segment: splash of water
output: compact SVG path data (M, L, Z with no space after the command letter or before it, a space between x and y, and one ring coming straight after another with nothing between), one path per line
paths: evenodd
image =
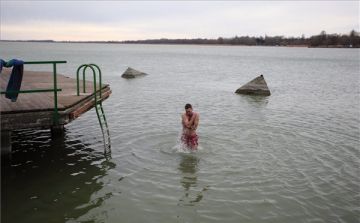
M175 153L194 153L202 151L203 149L202 147L198 145L197 148L198 149L195 149L191 146L188 145L180 140L182 133L180 132L176 141L176 145L172 148L172 151Z

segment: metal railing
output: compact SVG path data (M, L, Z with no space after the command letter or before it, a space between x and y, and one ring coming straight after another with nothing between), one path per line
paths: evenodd
M91 69L93 73L94 87L94 105L95 109L101 129L102 130L104 147L105 151L109 150L111 146L110 138L110 134L107 121L105 115L102 105L103 98L102 97L102 80L101 71L99 67L95 64L82 64L77 70L77 94L79 97L80 93L80 85L79 74L82 68L83 68L83 93L86 93L85 78L86 69L89 68ZM94 68L97 68L97 70L99 74L99 96L98 98L96 79L96 72Z
M83 93L86 93L86 87L85 82L86 84L85 76L86 70L89 66L93 72L94 87L94 91L95 105L97 102L97 97L96 78L96 73L94 67L96 67L98 71L99 75L99 90L100 100L102 96L102 77L100 67L95 64L84 64L80 66L79 67L77 70L77 94L79 97L80 93L80 86L79 81L80 83L79 77L79 73L82 68L83 68Z
M54 111L55 115L54 118L55 126L59 125L58 107L57 98L57 93L58 91L62 91L62 89L57 89L57 79L56 64L61 63L68 63L65 61L27 61L23 63L26 64L53 64L53 80L54 88L52 89L40 89L36 90L10 91L1 91L1 94L10 94L29 93L49 92L54 92Z

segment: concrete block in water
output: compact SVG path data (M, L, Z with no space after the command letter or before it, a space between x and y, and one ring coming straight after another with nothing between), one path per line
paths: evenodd
M135 78L135 77L147 75L146 73L139 71L129 67L122 75L121 77L126 78Z
M257 77L251 81L241 87L237 89L235 93L242 94L248 94L263 95L270 96L271 94L263 75L259 75L261 76Z

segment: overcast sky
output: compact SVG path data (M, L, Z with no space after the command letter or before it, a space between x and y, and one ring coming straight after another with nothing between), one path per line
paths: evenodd
M168 38L210 38L242 36L273 36L278 35L299 37L303 34L307 37L318 34L324 30L329 34L335 33L344 34L354 29L359 32L359 1L309 1L305 2L297 1L166 1L33 1L7 1L1 0L1 39L8 40L50 39L58 41L66 40L103 41L113 40L117 41Z

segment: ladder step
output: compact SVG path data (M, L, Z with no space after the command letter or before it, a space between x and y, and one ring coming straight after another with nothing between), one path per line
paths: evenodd
M106 134L104 134L104 138L108 140L109 142L110 140L110 135Z

